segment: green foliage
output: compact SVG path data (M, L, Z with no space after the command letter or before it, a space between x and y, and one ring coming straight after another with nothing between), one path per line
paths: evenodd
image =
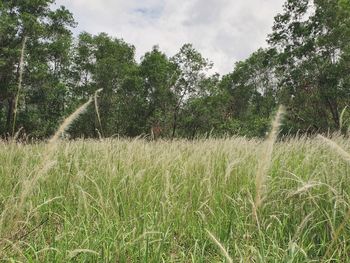
M69 53L72 41L70 27L75 25L74 20L71 13L63 7L57 10L51 10L50 7L53 1L45 0L38 1L4 1L1 6L0 41L0 108L1 114L0 131L3 135L9 132L12 125L15 103L14 104L19 72L19 59L23 40L26 36L28 39L25 51L24 86L23 92L20 96L18 119L19 127L24 127L26 133L36 137L45 136L53 131L57 124L57 119L63 115L67 97L65 83L69 73Z
M292 127L305 131L309 129L323 131L330 129L339 129L340 119L340 112L346 105L350 98L350 88L348 80L348 74L344 69L348 68L348 57L350 37L349 1L328 1L324 0L312 1L290 1L285 2L284 12L276 17L273 32L269 37L269 42L277 51L276 62L276 70L279 81L279 100L290 107Z
M158 47L154 47L152 51L145 54L140 64L139 72L142 79L144 91L144 96L147 101L146 111L144 117L146 124L144 132L148 133L153 126L158 124L162 126L163 132L165 135L169 135L171 123L171 109L176 103L176 97L172 90L172 88L175 83L177 75L176 65L170 61L168 57L160 51Z
M101 119L101 126L96 117L96 112L92 109L71 127L71 137L147 136L155 126L160 131L163 138L185 137L192 138L208 135L238 134L250 137L263 137L267 130L267 123L278 104L286 104L289 113L282 128L284 133L306 133L345 130L341 122L341 111L350 103L350 3L346 0L331 1L327 0L286 0L283 12L276 16L272 32L268 37L269 48L257 50L246 59L236 63L232 72L224 76L210 73L213 64L190 44L183 45L175 56L169 58L157 47L146 53L138 64L135 58L135 47L118 38L114 38L104 33L94 35L84 32L74 38L70 29L76 25L72 14L64 7L52 10L54 0L37 0L15 1L0 1L0 137L7 137L12 128L18 80L19 60L23 38L28 38L25 56L23 87L19 100L16 129L23 128L22 132L33 138L46 138L54 131L61 119L94 94L97 89L103 89L98 101Z

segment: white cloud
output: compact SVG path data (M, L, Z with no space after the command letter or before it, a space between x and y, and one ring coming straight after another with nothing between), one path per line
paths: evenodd
M258 48L265 45L266 36L271 30L274 16L281 11L284 0L189 0L183 1L171 0L56 0L57 5L63 5L72 11L79 25L77 31L87 31L94 34L105 32L115 37L122 38L129 43L136 46L138 59L154 45L158 44L165 53L170 56L174 55L184 43L192 43L203 55L214 62L215 70L222 74L230 72L236 61L246 58Z

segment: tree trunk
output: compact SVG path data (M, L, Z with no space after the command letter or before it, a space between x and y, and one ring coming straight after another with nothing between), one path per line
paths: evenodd
M197 127L195 127L197 126L193 127L192 132L191 139L194 140L197 132Z
M11 134L12 125L14 112L15 102L15 101L14 97L11 97L7 99L8 105L7 113L6 130L8 134Z
M331 112L333 121L337 130L338 129L340 128L340 118L338 109L337 104L336 100L335 102L334 100L333 103L332 103L331 99L327 98L327 103Z
M2 127L3 129L3 117L2 119L4 104L4 100L3 102L2 98L0 98L0 139L1 138L3 134L1 134L3 132Z
M177 113L174 113L173 127L172 132L172 139L174 139L177 126Z
M173 120L172 139L174 139L177 127L177 123L178 113L179 110L177 106L174 111L174 115Z

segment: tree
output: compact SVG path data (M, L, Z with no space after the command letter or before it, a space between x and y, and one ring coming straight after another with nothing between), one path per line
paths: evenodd
M170 60L177 66L176 78L176 82L172 87L172 91L175 97L175 102L172 108L173 108L172 133L172 138L176 137L175 136L178 123L178 119L180 111L184 104L190 97L195 95L198 91L198 85L200 81L204 79L207 72L212 66L212 65L207 59L203 58L201 54L196 50L195 50L191 44L186 44L181 47L180 51Z
M57 10L51 10L50 5L54 2L50 0L40 0L36 1L2 1L0 7L1 20L0 25L0 103L1 117L6 114L6 122L1 118L0 125L1 132L11 133L11 128L13 124L16 107L16 98L20 59L20 54L23 47L24 39L27 39L26 46L23 83L24 87L23 92L20 97L19 116L18 120L28 133L33 131L30 126L36 126L32 121L39 120L44 116L39 116L33 117L33 111L40 112L42 108L31 104L35 101L36 93L40 93L44 87L54 87L47 92L54 92L55 88L60 90L64 84L60 83L64 72L68 68L67 64L69 60L67 50L69 50L71 35L69 28L75 25L72 15L69 11L62 7ZM46 116L54 117L50 113ZM45 129L41 129L43 133L46 133Z
M226 121L223 125L223 129L230 134L234 133L242 135L255 136L264 136L270 120L270 116L277 104L276 98L277 82L274 69L273 59L274 53L270 50L259 49L247 59L236 63L235 68L233 72L223 77L219 85L220 89L228 95L226 107Z
M112 38L104 33L94 36L85 32L79 35L77 44L74 50L74 56L73 77L72 91L76 99L78 104L80 100L86 100L86 98L93 95L95 91L102 88L99 107L101 119L102 127L104 136L111 136L116 134L125 135L130 132L128 118L129 114L127 109L132 105L126 103L126 98L128 95L133 96L137 83L137 65L134 58L135 54L135 48L124 41L120 39ZM95 117L95 112L91 111L83 118L77 124L72 132L73 136L97 136L97 130L100 128ZM88 119L96 121L87 122Z
M166 55L160 51L156 45L151 52L148 52L144 55L140 64L140 75L143 81L144 96L147 101L147 107L145 116L143 116L146 121L146 133L151 130L154 125L159 125L163 133L167 133L168 129L171 125L172 117L171 107L176 103L174 94L171 88L174 84L176 75L176 65L170 61Z
M220 77L217 73L201 80L198 84L198 89L199 91L196 96L191 96L185 104L180 116L180 121L181 135L191 139L193 139L197 136L202 136L209 133L213 134L222 135L222 126L225 121L225 115L228 102L228 94L219 88Z
M284 12L276 16L272 34L268 38L269 43L278 53L276 66L280 82L279 98L285 104L289 106L291 115L290 120L293 124L295 131L299 129L306 131L311 127L315 130L325 131L329 128L338 129L339 125L340 112L350 98L350 88L347 81L346 64L346 57L348 53L350 40L350 22L349 1L338 0L332 1L327 0L301 1L287 0L284 6Z

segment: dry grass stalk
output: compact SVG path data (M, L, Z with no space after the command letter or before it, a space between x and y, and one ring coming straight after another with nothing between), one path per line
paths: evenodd
M19 198L17 202L13 199L6 203L0 218L0 228L3 224L4 220L8 222L13 222L10 227L6 229L4 234L8 234L13 233L15 229L19 229L21 224L26 221L20 219L24 218L26 210L25 209L25 204L28 199L33 192L40 178L47 174L54 166L57 162L53 159L53 155L57 146L57 142L60 137L72 124L80 115L84 113L89 105L92 101L91 97L87 102L78 108L75 112L65 119L53 137L50 139L46 149L42 156L44 156L37 168L28 179L26 179L22 182L22 186L19 194ZM3 214L5 210L7 214Z
M309 214L303 219L301 223L298 227L291 241L291 243L293 243L297 241L304 228L312 217L314 213L315 212L312 212Z
M85 113L85 112L92 101L92 98L90 98L87 102L78 108L75 112L65 119L56 132L53 137L49 140L48 144L51 145L58 141L58 140L74 122L81 114Z
M210 231L206 230L208 234L211 239L219 248L223 256L226 258L227 262L232 263L233 263L233 260L232 259L225 248L224 247L218 240Z
M274 120L272 124L272 128L270 133L267 139L264 144L262 155L260 160L259 160L257 173L255 179L256 192L254 205L253 208L253 215L256 215L258 210L262 204L264 198L265 188L265 184L269 169L271 165L272 159L273 147L278 135L281 123L282 117L285 111L284 107L281 105L278 110Z
M23 127L21 127L12 137L12 141L15 142L16 142L20 134L23 129Z
M290 197L301 194L308 191L308 190L318 186L321 186L322 184L318 182L308 182L306 183L295 191L289 194L288 197Z
M318 138L324 141L328 146L334 150L346 161L350 163L350 154L347 152L335 142L321 135L318 135Z
M20 92L22 88L23 77L24 65L24 57L27 39L27 37L24 37L22 44L21 54L20 58L19 69L19 76L18 87L15 99L14 112L14 116L12 130L12 137L15 133L15 129L17 116L18 104Z
M98 103L98 95L102 90L103 92L103 89L99 89L95 92L94 99L95 109L99 124L100 128L99 135L99 137L103 137L100 135L103 134L102 125L100 115Z
M64 134L68 128L72 125L77 118L87 110L87 108L92 101L92 97L88 101L81 106L73 113L65 119L53 137L49 141L45 153L38 170L33 178L30 179L29 182L26 182L21 194L20 202L23 206L23 203L31 192L37 181L44 175L54 166L55 162L52 158L55 151L57 145L56 143L62 134Z

